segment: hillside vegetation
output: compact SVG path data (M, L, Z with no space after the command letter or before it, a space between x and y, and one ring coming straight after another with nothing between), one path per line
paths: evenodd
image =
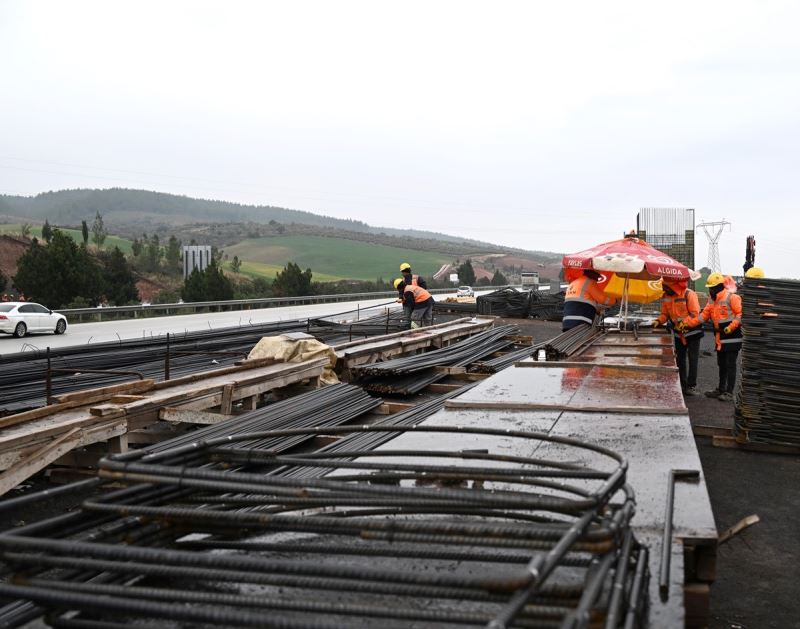
M262 269L274 276L272 269L280 270L289 259L303 268L312 268L315 280L326 281L322 276L327 274L331 280L342 279L374 280L379 277L386 279L397 277L399 273L399 264L408 261L417 273L430 277L445 263L452 262L451 258L443 255L424 251L372 244L343 239L318 236L289 235L245 240L224 250L230 260L235 254L248 265L254 263L265 265ZM243 266L243 270L254 271L253 267Z
M461 243L466 250L521 251L484 242L421 230L372 226L360 221L336 218L315 213L271 206L248 205L215 200L197 199L184 196L134 189L113 188L109 189L83 189L48 192L31 197L0 195L0 215L41 222L47 219L53 224L77 227L81 221L93 218L97 212L103 215L110 230L119 234L148 232L175 232L177 226L195 223L247 223L266 224L272 221L283 224L301 224L363 233L420 238L444 242Z
M116 246L126 255L131 253L132 241L118 236L108 235L104 243L104 249L111 250ZM23 225L10 223L8 224L0 224L0 234L17 235L21 233ZM80 229L74 229L59 227L60 231L71 238L79 245L82 241L82 235ZM42 240L42 226L38 225L29 226L30 232L30 236Z

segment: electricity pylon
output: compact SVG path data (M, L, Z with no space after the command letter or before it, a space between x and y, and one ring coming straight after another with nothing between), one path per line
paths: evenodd
M731 223L723 219L722 221L702 222L697 225L697 229L702 228L709 242L708 257L707 267L713 272L721 272L721 264L718 245L720 237L726 225L730 226Z

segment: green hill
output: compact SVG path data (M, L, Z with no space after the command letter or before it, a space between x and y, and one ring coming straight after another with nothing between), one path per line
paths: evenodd
M132 241L122 238L116 236L108 235L103 245L103 249L111 251L115 246L119 247L121 251L127 255L131 253L131 249ZM21 224L0 224L0 234L6 234L17 235L21 233ZM59 230L68 235L77 243L83 243L82 234L80 230L58 227ZM42 227L37 225L30 227L30 235L42 241Z
M240 243L224 248L229 260L235 255L243 261L242 272L253 275L272 277L290 261L294 262L304 269L310 267L317 282L344 279L374 280L380 276L387 280L399 276L399 263L410 262L415 272L429 278L444 264L453 260L443 255L424 251L379 245L345 239L316 236L288 235L245 240Z
M271 206L246 205L224 201L192 198L184 196L143 190L112 188L108 189L78 189L42 193L32 197L9 195L0 195L0 214L19 219L42 222L47 218L51 224L78 226L82 220L93 221L96 212L100 212L108 229L117 233L137 234L159 232L176 233L178 226L196 223L252 223L267 224L271 221L283 224L300 224L373 234L419 238L462 244L466 250L512 250L483 242L421 230L372 226L360 221L336 218L315 213Z

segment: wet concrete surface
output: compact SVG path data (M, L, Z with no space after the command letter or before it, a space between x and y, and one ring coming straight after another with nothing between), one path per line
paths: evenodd
M757 514L762 520L718 548L716 581L711 588L711 629L800 628L800 492L797 488L800 477L800 457L727 449L712 446L710 437L695 437L717 527L722 532L750 514ZM692 425L709 425L729 428L733 426L733 404L702 396L703 391L716 388L718 374L712 336L707 333L702 341L698 381L700 396L686 398ZM538 341L554 336L561 331L558 323L532 321L523 325L522 334L533 334Z

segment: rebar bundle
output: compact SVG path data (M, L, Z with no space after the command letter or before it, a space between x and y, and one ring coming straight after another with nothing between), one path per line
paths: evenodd
M743 303L742 323L744 339L741 354L741 376L737 390L734 429L737 438L748 442L795 446L800 446L800 420L797 413L800 399L800 281L746 278L741 292Z
M537 291L531 291L529 305L528 316L535 319L554 321L561 321L563 317L564 300L565 294L563 291L554 293Z
M507 317L526 318L529 312L530 298L530 291L520 291L514 288L505 288L477 297L477 310L479 314Z
M548 342L544 342L532 346L528 346L514 351L508 352L500 356L491 359L476 362L470 370L476 373L482 373L491 374L502 370L521 360L528 358L537 353L540 349L544 349Z
M493 328L443 348L412 356L403 357L358 368L359 384L369 391L378 393L409 396L448 376L444 371L437 371L437 367L464 367L511 345L514 341L506 337L519 333L517 326L508 325Z
M30 600L50 612L49 623L65 627L118 627L150 621L171 627L405 627L409 626L574 627L605 622L607 627L640 626L646 587L646 550L635 543L630 526L635 500L625 481L627 465L614 451L574 439L503 428L465 428L416 424L300 428L247 432L108 457L101 462L101 475L131 487L85 502L83 515L105 523L102 535L71 531L68 527L26 527L0 535L0 557L17 575L0 585L1 597ZM319 452L278 452L265 444L324 435L343 439ZM365 448L364 437L396 437L378 450ZM597 461L591 469L572 463L588 453ZM164 547L165 532L173 539L184 537L177 548ZM456 449L445 444L461 440L470 449ZM120 524L137 520L138 529Z
M547 360L559 360L570 356L584 347L602 333L599 328L586 324L581 324L570 329L551 339L546 343L544 348L546 352Z

